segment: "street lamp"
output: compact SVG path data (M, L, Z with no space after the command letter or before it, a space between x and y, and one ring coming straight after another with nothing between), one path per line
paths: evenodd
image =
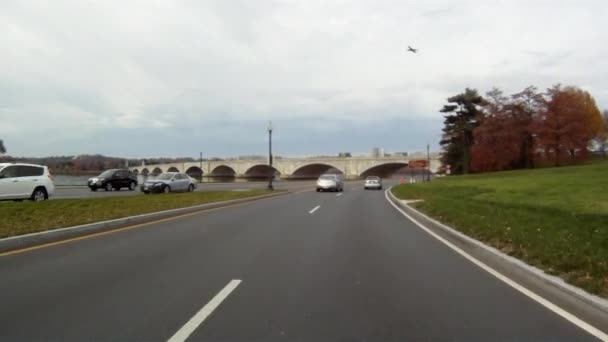
M272 148L272 133L273 129L271 120L269 121L267 129L268 129L269 137L269 166L271 167L271 171L272 173L269 179L268 188L269 190L273 190L273 184L272 184L274 176L274 172L272 167L273 163Z

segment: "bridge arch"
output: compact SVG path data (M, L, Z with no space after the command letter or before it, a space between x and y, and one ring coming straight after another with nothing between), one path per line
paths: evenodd
M143 168L141 172L142 175L147 177L150 173L150 172L147 168Z
M228 166L224 165L220 165L212 169L209 176L214 177L219 177L232 178L236 177L236 171L232 168Z
M139 175L139 171L138 169L134 169L130 172L132 172L132 174L136 176Z
M388 178L395 174L398 170L408 167L408 163L404 162L391 162L389 163L385 163L371 167L367 169L360 174L360 177L364 178L368 176L377 176L383 178Z
M203 170L199 167L195 166L191 166L184 172L187 174L191 177L199 180L202 179L203 174L204 174Z
M245 171L244 176L247 178L264 178L275 177L281 174L277 169L271 166L264 164L259 164L251 167Z
M290 177L290 178L307 179L316 179L321 175L325 173L329 173L344 174L344 171L338 167L327 163L312 163L301 166L294 171Z
M161 168L157 167L155 167L152 171L151 175L156 176L160 175L163 172Z
M180 172L180 171L177 167L171 166L173 167L169 167L167 170L167 172Z

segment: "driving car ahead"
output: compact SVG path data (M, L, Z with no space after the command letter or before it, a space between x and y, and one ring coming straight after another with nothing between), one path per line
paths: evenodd
M137 177L132 174L129 170L125 169L111 169L105 171L98 176L88 179L88 186L92 191L96 191L99 189L104 189L107 191L111 191L113 189L118 191L122 188L127 188L132 191L137 187Z
M141 191L147 194L152 192L157 193L182 192L192 192L196 187L195 181L185 173L172 172L161 173L156 179L145 181L141 187Z
M46 166L30 164L14 163L0 163L0 200L15 200L30 199L34 201L40 201L48 199L53 194L55 189L50 172Z
M316 192L325 191L343 191L343 183L342 179L339 175L333 174L324 174L326 175L321 175L317 181L316 186Z
M370 189L376 189L381 190L382 188L382 180L380 177L374 176L369 176L365 179L364 188L365 190Z

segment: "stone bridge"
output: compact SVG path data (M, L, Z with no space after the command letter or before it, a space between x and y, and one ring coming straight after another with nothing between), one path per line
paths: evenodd
M384 177L389 177L398 170L408 166L411 160L417 160L426 159L426 156L408 157L360 157L294 158L278 158L273 161L273 167L268 166L267 160L260 159L254 160L245 160L233 159L163 164L143 165L129 168L132 172L146 176L159 174L163 172L184 172L194 177L219 177L254 178L263 178L275 175L285 179L314 178L326 172L339 173L343 174L349 179L355 179L372 175ZM439 155L431 155L430 166L431 172L436 172L440 166Z

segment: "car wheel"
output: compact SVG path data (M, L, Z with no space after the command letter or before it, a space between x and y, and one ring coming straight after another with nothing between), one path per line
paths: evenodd
M95 186L94 188L89 188L92 190L90 191L96 192L98 190Z
M107 183L105 187L106 192L107 191L111 191L112 190L112 186L111 183Z
M32 200L38 202L38 201L42 201L48 199L48 196L46 190L43 188L36 188L33 193L31 197Z
M120 191L121 189L121 187L114 187L115 192L116 191Z
M129 185L129 187L128 187L130 191L134 191L136 186L135 182L130 182Z
M165 186L163 190L164 193L170 193L171 191L170 187L169 186Z
M194 185L190 184L188 188L188 192L193 192L194 190Z

